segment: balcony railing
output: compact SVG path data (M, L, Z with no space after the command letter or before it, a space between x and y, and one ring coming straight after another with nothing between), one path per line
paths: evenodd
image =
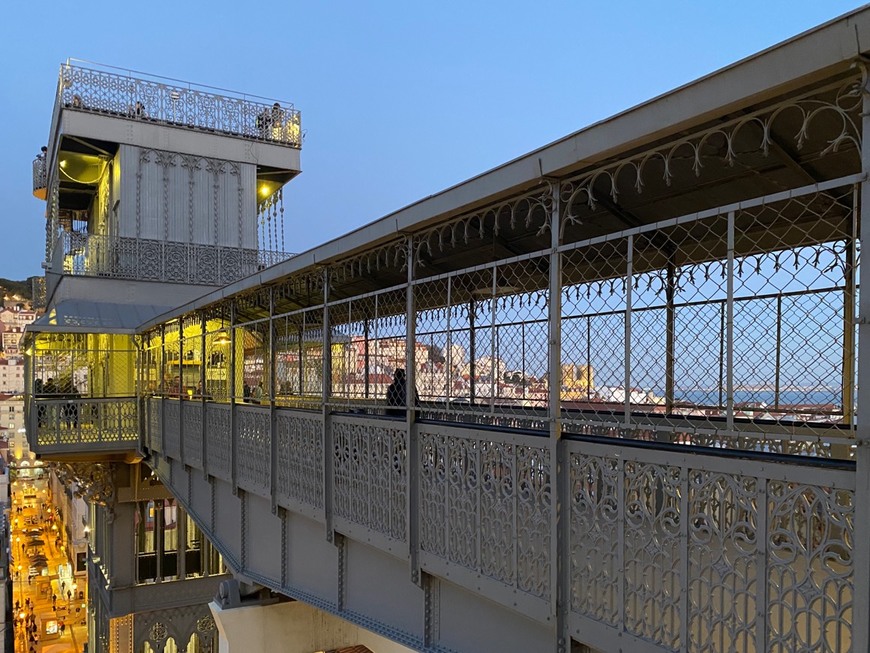
M763 650L816 650L847 650L853 635L855 464L758 452L750 454L568 435L554 449L539 435L425 420L416 425L418 445L414 450L404 421L381 416L331 415L328 428L319 412L152 398L145 409L145 446L158 455L226 481L291 512L330 522L348 537L390 553L407 548L415 527L420 568L544 622L555 590L553 568L570 596L566 608L572 631L583 631L605 651L622 639L649 644L644 650ZM565 550L551 548L557 505L565 519ZM707 638L727 618L731 648ZM420 479L416 499L411 500L410 478ZM687 645L685 638L694 631L702 639ZM729 598L719 606L710 596Z
M80 276L92 276L209 285L225 285L294 256L285 252L260 250L144 239L116 237L63 231L56 240L52 267L54 272Z
M103 451L132 450L136 448L139 437L138 410L137 400L133 397L111 398L33 398L30 403L28 437L31 448L37 453L44 454Z
M60 107L208 131L300 148L302 143L301 114L291 103L269 101L233 92L145 74L116 69L100 70L66 62L61 68L58 100Z
M32 169L33 195L40 199L46 199L47 179L47 171L45 153L39 155L33 160Z

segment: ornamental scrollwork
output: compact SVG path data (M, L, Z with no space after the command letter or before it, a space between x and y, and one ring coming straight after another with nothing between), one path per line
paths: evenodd
M535 228L538 236L549 232L553 200L552 194L548 188L535 190L474 212L464 214L446 223L425 231L415 236L415 262L422 265L420 255L424 252L430 255L456 246L461 242L467 245L476 240L484 240L490 234L497 236L504 230L526 229Z
M695 176L700 178L706 159L711 158L711 145L714 140L720 140L724 143L717 147L717 157L729 167L734 167L742 156L760 153L766 158L776 143L773 133L773 125L785 115L798 117L799 127L791 136L795 149L801 150L810 138L812 129L820 115L833 116L839 132L825 136L825 144L817 156L824 156L850 144L860 151L861 143L860 110L862 99L862 82L854 77L842 82L762 109L625 159L618 160L564 181L561 185L560 198L565 209L561 228L563 236L566 225L579 224L583 221L573 209L585 205L594 210L599 200L595 188L606 188L612 202L617 203L620 195L625 189L620 184L629 179L636 194L640 195L645 187L645 180L651 168L657 171L666 185L670 186L675 177L674 166L677 160L689 160ZM736 147L737 138L749 130L755 130L756 141L754 149L746 151ZM820 99L822 93L834 91L833 99Z
M168 638L168 632L166 627L163 623L158 621L153 624L149 632L151 639L157 642L161 642Z
M52 468L59 481L66 486L74 486L73 493L87 502L109 507L114 503L115 495L114 472L113 465L108 463L70 462L66 463L53 463Z

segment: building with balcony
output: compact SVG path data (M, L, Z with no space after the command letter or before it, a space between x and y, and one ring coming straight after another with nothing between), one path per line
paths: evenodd
M206 607L227 572L220 556L162 484L142 463L138 388L136 326L162 312L289 257L284 251L283 185L300 172L301 116L292 105L81 62L62 64L48 142L34 162L34 194L47 201L44 317L27 327L27 383L29 440L41 460L51 462L54 494L67 532L62 535L76 572L89 574L91 650L113 650L122 642L159 651L171 645L183 650L216 650L214 624ZM1 312L4 348L18 345L24 317L13 309ZM180 360L181 369L194 363L189 356Z
M70 64L63 66L47 152L46 315L27 329L27 431L32 449L73 482L91 507L88 566L94 650L164 650L170 641L245 651L293 644L310 651L366 646L374 652L615 651L726 653L732 651L870 651L870 381L870 348L857 345L870 334L870 269L860 262L861 235L870 225L870 89L864 44L870 44L870 8L861 9L533 152L320 246L270 266L277 230L263 216L280 217L281 187L299 171L298 115L284 103L212 98L181 85ZM207 613L201 593L229 571Z

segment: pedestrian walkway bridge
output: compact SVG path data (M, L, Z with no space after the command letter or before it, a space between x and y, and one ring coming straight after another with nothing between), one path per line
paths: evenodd
M138 419L138 442L130 443L128 430L67 422L56 397L32 395L29 430L35 451L72 453L118 434L117 450L138 449L239 576L348 619L420 651L570 651L581 645L602 651L869 651L870 537L867 433L870 369L858 347L870 306L859 290L867 275L860 263L860 236L870 217L865 199L869 154L862 138L869 108L864 64L841 45L870 30L866 9L602 123L145 323L131 339L136 351L135 382L103 397L125 408L93 413L123 420L131 409ZM100 346L34 332L31 368L41 378ZM386 396L396 368L407 370L406 406L387 405ZM99 384L78 387L84 403Z

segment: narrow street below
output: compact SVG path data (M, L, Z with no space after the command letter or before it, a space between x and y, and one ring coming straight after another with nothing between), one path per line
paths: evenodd
M11 535L10 548L11 552L10 577L13 581L13 612L15 624L15 653L78 653L86 650L87 634L87 588L83 577L75 577L64 526L52 503L47 480L27 480L13 481L10 515Z

